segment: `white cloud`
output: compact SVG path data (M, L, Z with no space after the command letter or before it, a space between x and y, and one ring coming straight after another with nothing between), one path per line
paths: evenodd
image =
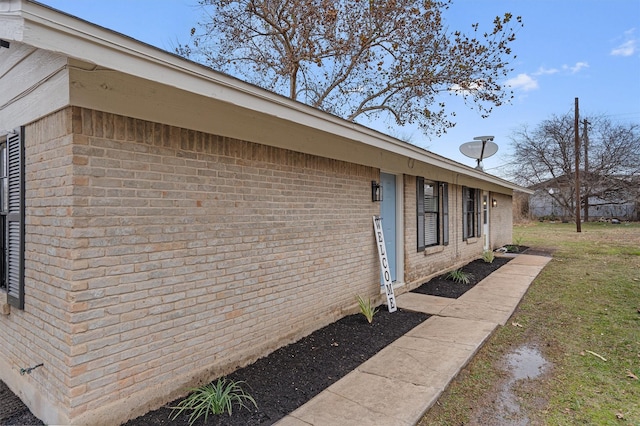
M564 65L562 67L563 70L567 70L568 71L572 74L576 74L577 73L583 69L589 67L588 63L584 62L577 62L576 64L572 66Z
M632 28L626 31L625 30L623 37L624 41L620 45L615 48L611 50L610 54L614 56L625 56L623 57L631 56L637 51L638 39L634 35L636 29Z
M625 56L623 57L632 56L636 52L637 44L637 39L632 39L626 41L617 47L611 50L610 54L614 56Z
M521 73L523 74L519 74L514 78L510 79L505 82L505 85L510 87L514 89L521 89L527 91L538 89L538 82L527 74Z
M565 75L570 74L575 74L590 66L587 62L580 61L572 65L567 65L565 64L558 68L554 67L548 68L541 66L534 72L529 74L525 73L518 74L515 78L507 80L505 84L514 89L519 89L526 92L538 89L539 87L538 79L535 77L540 77L557 74L561 73Z
M537 70L539 71L534 72L533 75L550 75L558 73L560 70L556 68L549 68L549 69L542 67L541 67Z

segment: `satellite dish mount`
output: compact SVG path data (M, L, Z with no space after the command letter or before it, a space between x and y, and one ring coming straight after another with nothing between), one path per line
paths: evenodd
M474 137L474 141L463 143L459 148L462 154L468 157L476 159L477 163L476 169L483 171L483 167L482 160L495 154L498 150L498 145L493 142L494 136L480 136Z

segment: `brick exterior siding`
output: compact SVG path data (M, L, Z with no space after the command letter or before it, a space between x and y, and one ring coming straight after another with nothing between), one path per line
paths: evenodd
M48 386L49 396L70 409L64 415L71 419L129 397L162 386L164 395L150 395L142 400L163 399L190 384L224 374L345 314L355 303L355 294L378 296L379 285L371 218L380 208L370 200L370 181L380 176L376 169L79 108L65 109L27 128L26 159L26 231L27 311L12 313L15 329L38 330L11 347L30 353L7 353L13 364L45 362L47 375L39 386Z
M491 209L490 223L496 226L490 226L490 228L492 247L494 249L510 244L514 243L513 228L513 215L512 196L502 194L492 193L490 198L496 200L497 206Z
M357 309L355 294L382 300L371 216L379 213L380 204L371 202L370 181L380 179L378 169L76 107L61 110L26 127L26 196L25 311L14 310L1 320L6 344L0 346L0 355L10 366L44 364L44 368L27 377L30 387L44 391L49 400L40 411L57 411L46 416L55 423L78 422L113 424L141 414L183 394L185 389L225 374ZM449 184L450 245L416 250L416 177L404 175L404 284L397 293L410 290L436 274L468 262L482 253L482 240L461 241L461 187ZM491 220L505 222L511 197L502 196ZM506 226L495 227L491 238L507 240Z

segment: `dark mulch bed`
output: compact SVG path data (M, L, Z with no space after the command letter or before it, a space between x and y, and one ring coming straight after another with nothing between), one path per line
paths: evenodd
M209 417L208 424L223 425L268 425L274 423L305 403L388 345L428 318L429 315L399 309L391 314L383 304L374 318L372 324L368 324L364 316L360 314L345 317L325 327L294 343L284 347L231 374L227 378L246 382L244 388L256 401L258 408L234 410L231 417L225 414L214 418ZM174 421L169 422L170 408L163 407L126 423L127 426L172 424L179 425L188 425L188 412L184 413ZM166 406L174 406L180 401L175 401ZM195 424L205 424L200 421Z
M208 424L219 425L271 425L305 403L388 345L428 318L426 314L402 310L390 314L383 304L370 325L361 314L348 316L325 327L294 343L284 347L229 375L227 379L245 381L244 389L255 398L259 408L243 409L234 409L233 416L224 415L209 417ZM479 259L470 263L460 269L475 276L468 285L458 284L441 276L434 278L413 291L437 296L457 298L485 277L509 261L510 257L496 257L491 265ZM168 425L187 425L189 413L185 412L175 420L170 420L171 409L166 407L178 405L179 400L168 404L164 407L127 422L127 426ZM13 417L1 419L0 424L41 424L25 407ZM521 246L518 252L524 252L526 248ZM205 424L201 418L196 424Z
M443 274L433 278L412 291L418 293L449 298L458 298L473 287L484 278L510 261L512 257L495 257L492 263L488 263L481 259L475 260L460 268L464 272L472 275L468 284L461 283L457 283L450 279L447 279L447 274Z

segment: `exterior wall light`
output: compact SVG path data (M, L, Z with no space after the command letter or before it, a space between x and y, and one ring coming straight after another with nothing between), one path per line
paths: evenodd
M496 199L494 199L496 198L492 199L492 207L497 207L498 204Z
M383 190L382 185L378 183L374 180L373 181L372 179L371 184L372 202L376 202L384 200L383 199Z

